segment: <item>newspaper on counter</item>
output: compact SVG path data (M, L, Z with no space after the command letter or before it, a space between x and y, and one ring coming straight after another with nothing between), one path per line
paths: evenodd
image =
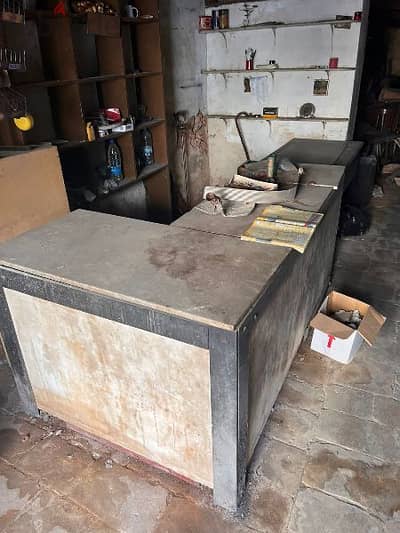
M317 226L323 217L324 214L292 209L277 205L271 205L263 210L262 214L256 218L249 228L242 234L241 240L293 248L302 254L304 252Z

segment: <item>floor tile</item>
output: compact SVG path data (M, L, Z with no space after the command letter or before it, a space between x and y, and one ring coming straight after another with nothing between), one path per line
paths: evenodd
M325 407L330 410L334 410L362 418L371 419L373 408L373 403L374 395L364 391L351 389L343 386L332 385L326 387L325 392L326 398L325 403Z
M352 388L361 390L372 393L383 395L392 396L395 377L395 371L392 365L383 363L375 358L373 353L367 352L363 353L357 353L355 357L351 363L347 365L337 363L334 368L332 375L332 384L346 385Z
M101 519L109 526L125 533L150 533L154 530L158 520L165 510L167 502L167 491L159 485L152 485L139 477L133 472L125 468L115 465L111 468L106 468L103 462L94 462L85 472L83 478L71 485L68 496L77 503L88 509Z
M40 478L44 484L49 486L62 494L66 494L70 490L71 483L80 481L85 475L85 469L94 462L90 455L79 448L73 446L57 437L49 437L36 445L18 461L18 468L31 475Z
M20 418L15 416L0 414L0 457L1 457L11 462L17 462L21 456L29 450L44 437L46 433L39 428L33 425L28 423Z
M256 483L263 481L282 492L294 496L300 487L302 473L307 459L306 453L294 447L273 439L268 440L263 438L256 450L252 463L251 470L250 479Z
M400 509L400 466L373 460L360 454L348 451L336 446L321 444L314 444L311 448L310 457L305 467L303 481L307 487L319 489L332 495L338 496L364 508L383 519L395 519Z
M319 421L319 427L315 434L317 439L324 442L337 444L349 449L358 451L387 461L400 462L400 434L398 428L390 428L370 421L364 420L342 413L326 410L321 413Z
M253 533L244 525L243 520L235 520L218 510L201 506L183 499L174 497L168 505L155 528L154 533Z
M251 528L264 533L280 533L286 526L288 522L291 509L294 500L280 491L262 483L249 487L247 496L248 504L248 512L244 522Z
M374 399L373 418L379 423L388 425L388 426L400 428L400 401L394 399L383 397L376 396Z
M277 403L296 408L308 410L315 413L319 413L323 404L324 396L322 387L319 387L294 379L287 378L281 390L277 399Z
M22 404L19 397L8 363L0 364L0 408L12 414L15 414L22 411Z
M0 530L13 521L30 503L40 489L39 485L36 480L30 478L18 471L14 468L0 461Z
M333 497L311 489L303 489L299 494L296 500L288 529L289 533L384 533L384 526L381 522L364 511L352 505L343 502Z
M296 356L289 371L289 376L292 375L299 380L315 385L319 386L330 382L332 373L334 367L332 361L328 358L317 353L311 350L308 345L304 343Z
M10 525L6 528L5 533L85 533L99 532L104 533L112 532L113 531L98 519L81 508L69 501L60 497L49 491L42 491L35 499L26 512Z
M278 406L273 412L268 423L266 433L267 437L273 437L288 444L295 446L301 449L306 449L308 443L314 438L317 419L316 415L306 411L283 406Z

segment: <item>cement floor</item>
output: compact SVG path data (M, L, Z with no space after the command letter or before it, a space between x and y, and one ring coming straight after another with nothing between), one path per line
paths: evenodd
M373 348L363 348L352 363L346 367L311 352L306 341L296 357L259 446L249 476L248 498L240 514L234 517L212 507L210 493L206 490L190 486L105 446L71 431L58 421L46 416L38 420L28 419L19 412L19 401L6 363L0 365L0 531L27 533L67 532L198 533L280 532L293 533L400 533L400 351L398 345L400 337L400 241L399 194L389 188L384 199L375 201L373 226L366 237L344 239L339 244L334 275L334 287L373 304L389 318Z

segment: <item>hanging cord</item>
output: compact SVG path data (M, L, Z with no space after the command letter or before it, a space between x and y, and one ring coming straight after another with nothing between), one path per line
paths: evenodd
M183 174L184 178L183 183L184 193L185 199L186 209L190 209L191 202L189 181L190 179L188 163L187 142L188 125L187 116L186 112L178 112L174 114L176 123L177 135L177 146L181 153L182 159Z
M243 117L250 117L249 113L242 111L237 114L235 118L235 122L236 126L246 157L247 161L250 161L250 157L247 145L241 128L240 119Z

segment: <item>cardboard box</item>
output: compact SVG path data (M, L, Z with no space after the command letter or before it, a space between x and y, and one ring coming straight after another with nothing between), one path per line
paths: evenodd
M318 314L313 319L310 324L314 329L311 346L311 349L316 351L344 364L349 364L364 341L371 346L376 338L386 319L371 306L359 300L350 297L333 290L327 297L323 303ZM355 330L348 326L332 318L328 315L341 309L348 311L359 310L362 318L359 328Z

